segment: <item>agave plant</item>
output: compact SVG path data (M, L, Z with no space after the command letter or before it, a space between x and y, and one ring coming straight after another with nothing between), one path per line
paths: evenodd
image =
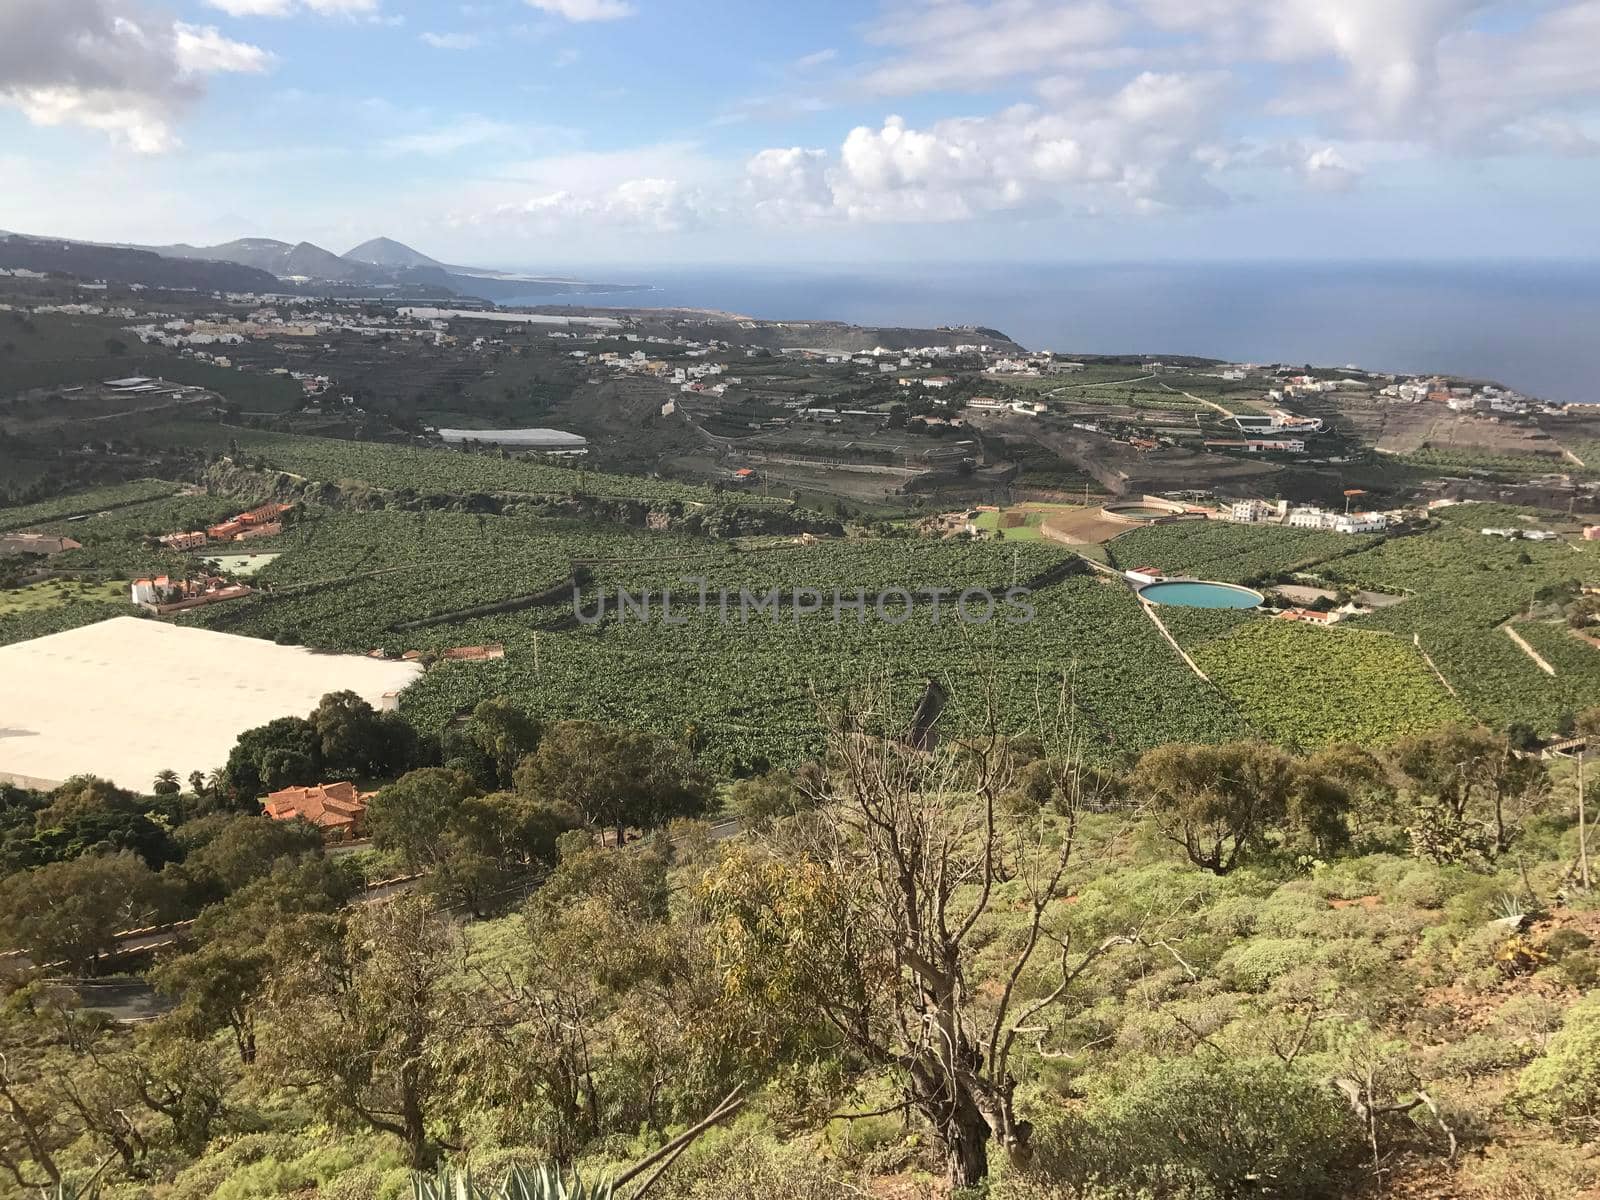
M43 1200L100 1200L99 1176L104 1168L103 1163L89 1179L80 1183L61 1181L43 1192Z
M495 1189L486 1189L473 1181L469 1168L441 1164L433 1174L414 1173L412 1177L412 1200L619 1200L622 1187L643 1176L628 1200L640 1200L684 1151L707 1130L740 1110L745 1104L742 1085L729 1093L706 1117L624 1171L616 1179L594 1184L584 1182L575 1170L569 1182L559 1168L543 1164L531 1169L515 1166Z
M413 1200L615 1200L615 1187L610 1181L597 1184L585 1183L575 1171L570 1180L564 1178L560 1169L542 1164L531 1170L516 1165L495 1188L486 1188L473 1181L470 1170L444 1164L432 1175L413 1175Z
M1492 909L1497 919L1509 922L1516 921L1521 922L1527 915L1520 899L1512 893L1504 893L1492 904Z

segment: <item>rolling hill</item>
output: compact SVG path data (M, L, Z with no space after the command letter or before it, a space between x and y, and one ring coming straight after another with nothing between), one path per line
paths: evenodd
M376 237L344 253L342 257L346 261L389 269L435 268L448 271L453 269L410 247L386 237Z
M278 278L269 271L236 262L166 256L147 250L8 234L0 236L0 267L66 274L80 278L151 287L208 291L263 292L279 288Z

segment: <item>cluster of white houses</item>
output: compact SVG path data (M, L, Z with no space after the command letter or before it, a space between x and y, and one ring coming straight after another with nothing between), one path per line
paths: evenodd
M1287 500L1270 501L1251 499L1234 502L1228 509L1228 517L1235 522L1251 524L1274 523L1293 528L1322 530L1346 534L1361 534L1382 532L1389 526L1389 516L1381 512L1340 513L1314 506L1293 506Z

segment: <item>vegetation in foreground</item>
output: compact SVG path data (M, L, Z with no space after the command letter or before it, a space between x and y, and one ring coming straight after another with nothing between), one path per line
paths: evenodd
M342 697L247 736L217 779L163 777L143 800L86 779L46 796L7 791L0 927L45 968L8 983L0 1041L0 1195L98 1176L106 1197L401 1196L418 1168L468 1164L481 1182L555 1163L598 1181L675 1147L651 1197L987 1194L1111 1198L1411 1194L1576 1197L1594 1186L1600 911L1584 882L1573 771L1521 754L1492 732L1456 725L1406 739L1381 756L1348 744L1300 757L1258 742L1166 745L1119 773L1083 761L1069 703L1036 735L959 737L929 752L908 747L889 697L872 690L834 721L824 758L802 769L717 786L683 747L618 727L543 721L507 702L487 703L443 746L413 745L392 722ZM330 858L313 830L252 815L252 797L277 771L359 774L399 773L371 806L375 851ZM72 978L109 969L117 929L197 910L199 919L144 970L176 1007L133 1027L110 1023ZM408 868L425 876L414 890L363 903L362 879ZM686 1148L672 1142L732 1098L739 1112ZM743 831L721 843L694 816L720 806Z

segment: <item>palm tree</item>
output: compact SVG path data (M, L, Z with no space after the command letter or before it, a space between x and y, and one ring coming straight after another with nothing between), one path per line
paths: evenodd
M178 774L173 769L163 769L156 774L153 790L156 795L166 796L175 795L181 791L181 785Z
M205 772L197 770L190 772L188 778L191 792L197 797L205 796L207 787L207 780Z

